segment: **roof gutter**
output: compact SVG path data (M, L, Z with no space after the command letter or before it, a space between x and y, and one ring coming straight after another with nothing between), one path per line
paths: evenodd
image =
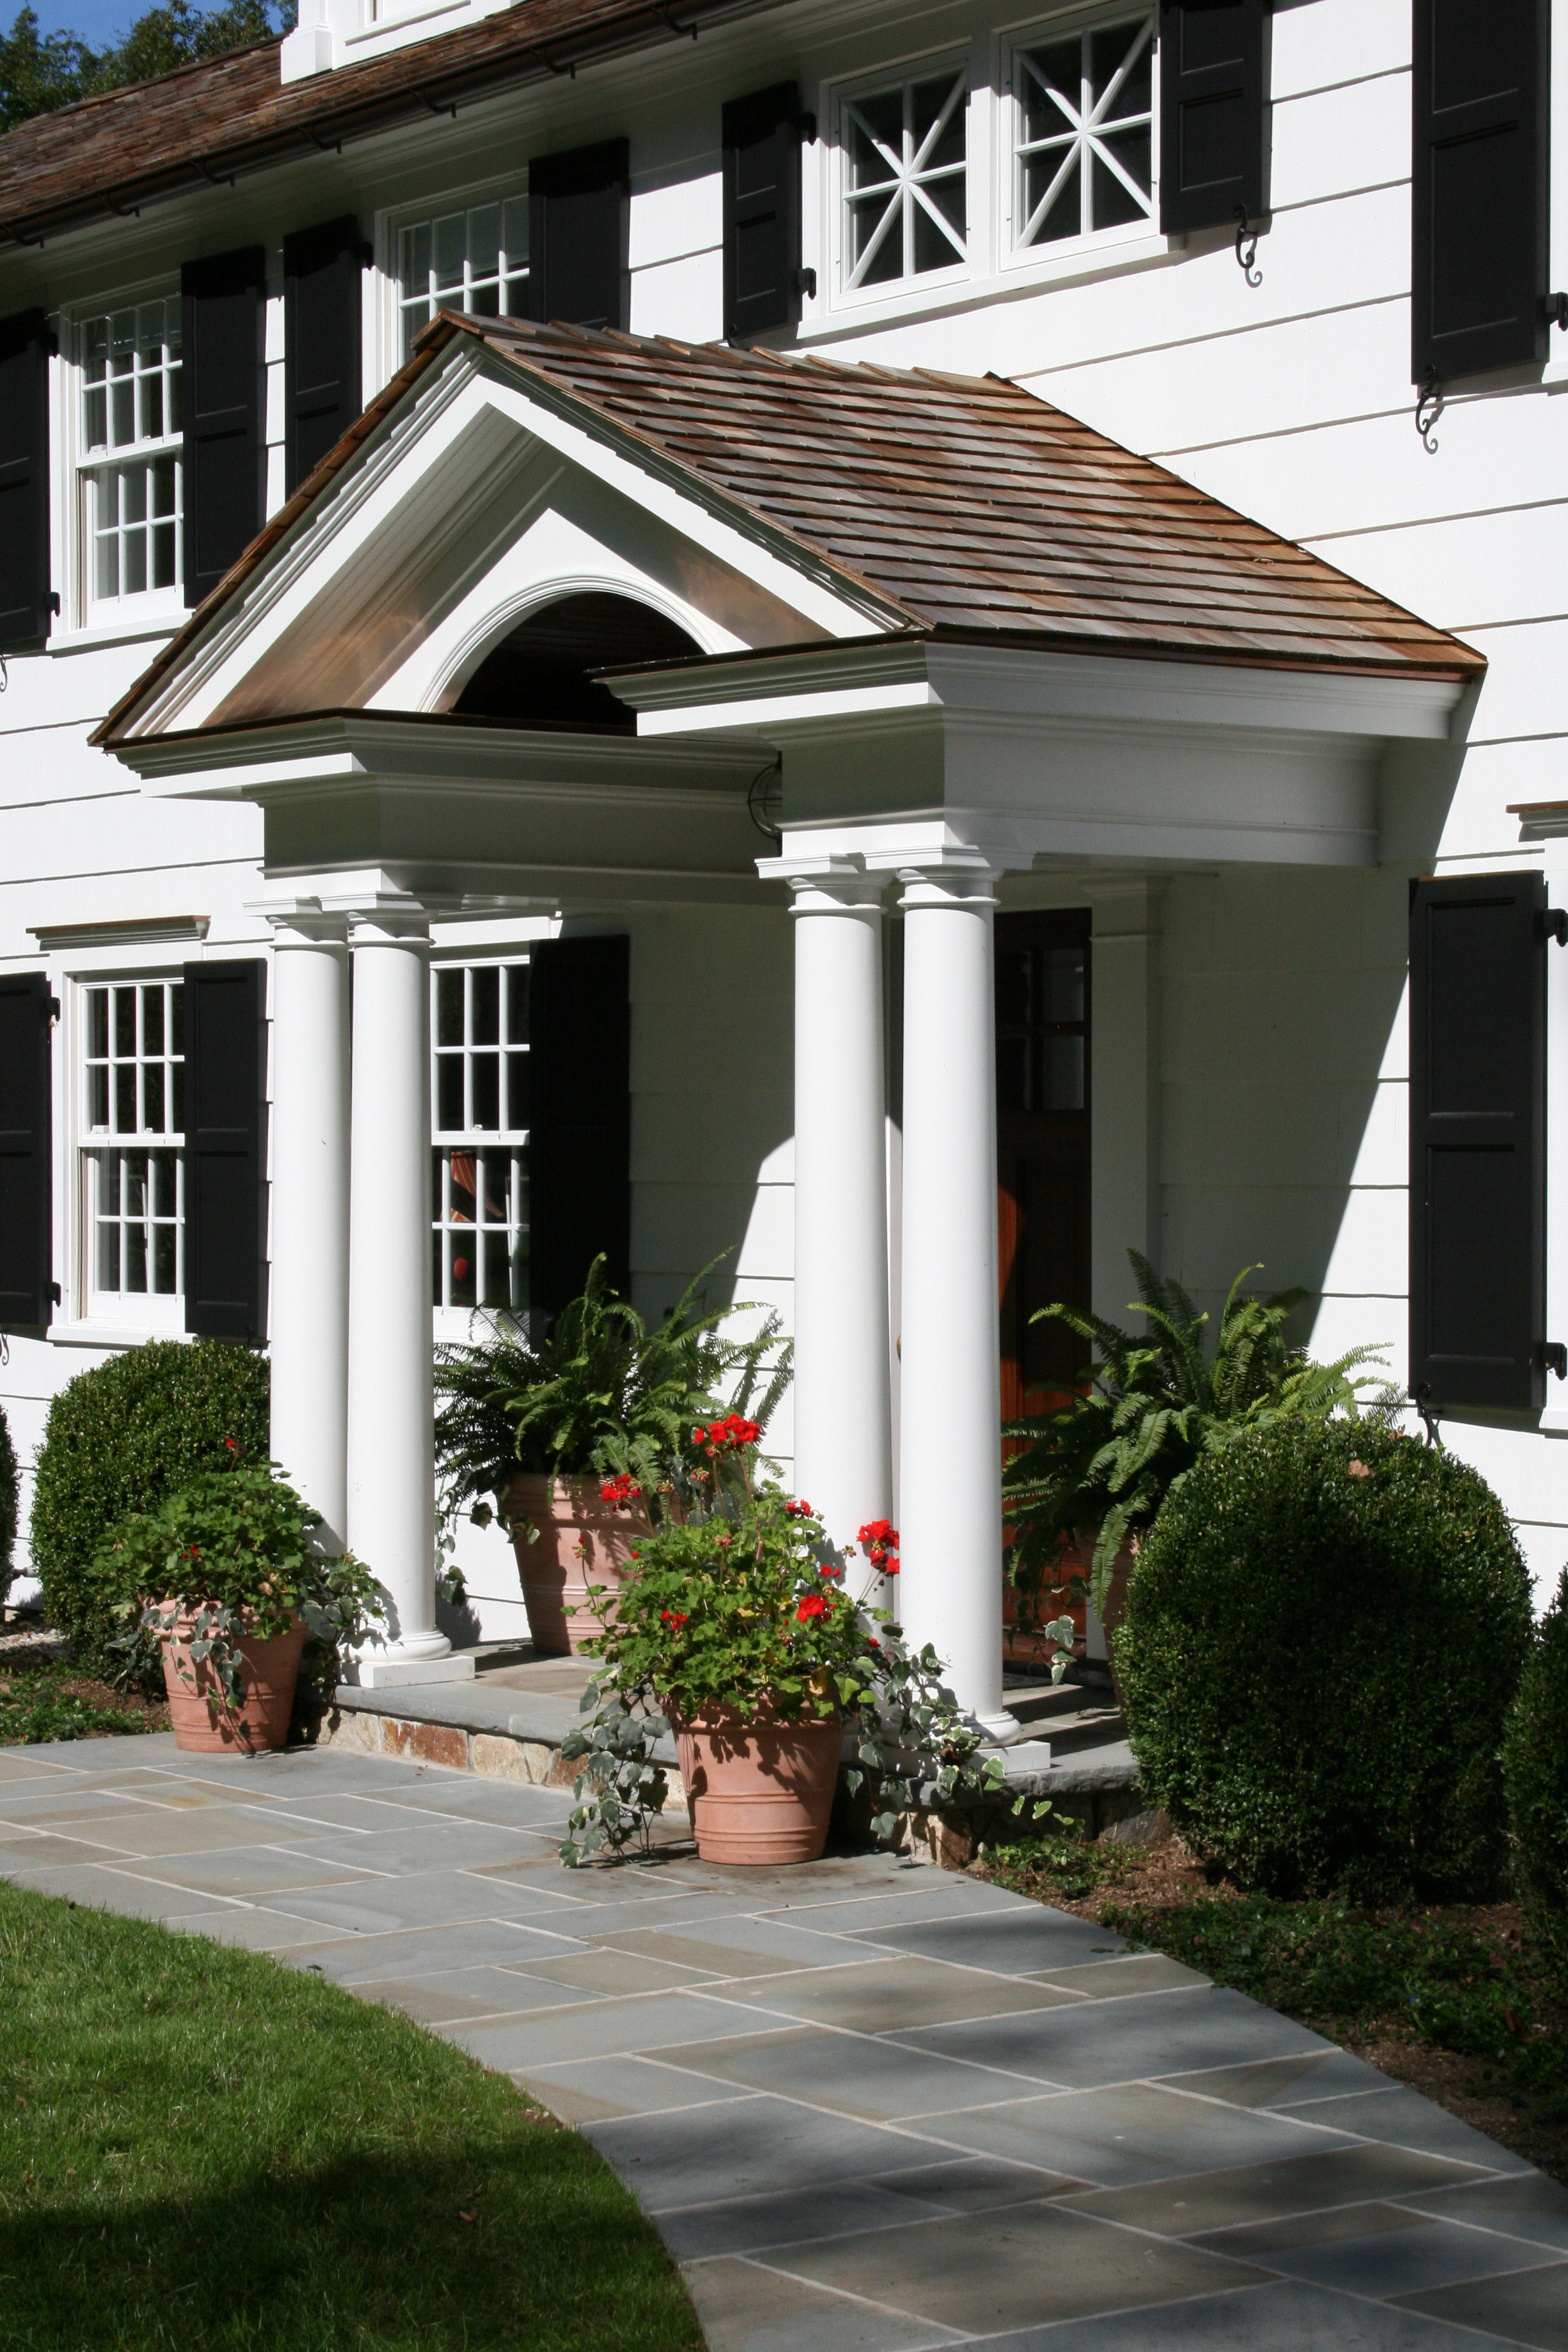
M502 94L576 74L579 68L631 54L789 5L789 0L671 0L671 5L646 5L626 8L612 27L552 42L521 39L515 50L487 54L443 71L433 63L429 72L383 95L331 102L330 85L374 71L385 59L323 73L322 105L302 119L107 185L71 201L0 220L0 250L43 246L47 238L99 220L136 216L143 205L169 199L301 157L341 150L345 142L370 137L406 121L446 112L455 117L461 104L487 102ZM289 86L310 91L310 82Z

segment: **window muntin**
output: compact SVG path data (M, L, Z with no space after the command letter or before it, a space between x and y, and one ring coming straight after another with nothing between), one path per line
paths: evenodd
M485 317L525 315L527 303L528 265L528 201L523 195L462 209L402 226L397 236L401 354L405 358L417 334L443 307Z
M180 587L182 565L182 351L180 299L170 295L79 321L76 332L80 403L80 470L87 600L90 606Z
M891 284L967 262L967 73L948 68L890 87L850 95L840 100L839 137L842 179L842 282L845 291Z
M87 1228L89 1296L94 1307L179 1299L184 1290L184 1113L183 982L160 979L89 986L83 991L84 1033L83 1187Z
M1088 1033L1086 950L1081 943L1058 944L1025 943L997 946L994 976L998 1104L1004 1112L1079 1111L1085 1109Z
M434 1298L438 1307L524 1310L528 1302L529 963L524 960L437 965L432 971L433 1234Z
M1014 249L1036 249L1153 218L1153 15L1148 11L1021 45L1014 53Z

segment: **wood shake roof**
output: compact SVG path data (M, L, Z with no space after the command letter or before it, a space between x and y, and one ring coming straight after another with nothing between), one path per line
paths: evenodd
M122 740L139 708L203 629L458 338L480 342L560 411L635 446L740 526L761 524L881 604L892 626L920 635L1018 646L1352 674L1464 681L1485 671L1485 656L1301 549L1005 379L909 371L442 312L419 338L410 360L255 541L94 733L93 742Z
M1408 675L1471 676L1486 667L1479 653L1009 381L798 358L508 321L451 320L449 329L472 334L538 382L563 392L897 604L915 628L1099 648Z
M597 58L692 37L704 26L789 5L785 0L516 0L514 5L474 24L352 66L282 84L277 39L267 41L35 118L0 138L0 246L30 243L90 219L336 145L405 121L496 96L507 88L563 76Z

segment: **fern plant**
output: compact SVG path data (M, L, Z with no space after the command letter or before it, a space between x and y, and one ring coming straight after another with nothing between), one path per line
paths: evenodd
M593 1263L584 1292L563 1310L546 1339L535 1343L521 1322L505 1314L490 1316L483 1339L468 1345L444 1345L437 1350L436 1460L448 1521L466 1502L489 1517L485 1497L501 1491L516 1469L564 1477L631 1477L649 1497L684 1468L697 1424L729 1407L766 1426L791 1379L792 1347L786 1342L771 1370L766 1360L778 1344L781 1318L771 1312L749 1340L731 1339L721 1328L738 1308L707 1309L702 1287L719 1260L697 1276L662 1322L650 1329L636 1307L608 1286L603 1255Z
M1230 1286L1211 1356L1204 1345L1208 1318L1175 1279L1160 1277L1141 1253L1128 1251L1141 1294L1133 1307L1151 1325L1147 1336L1131 1334L1107 1319L1054 1303L1031 1318L1058 1320L1098 1350L1084 1388L1066 1406L1008 1424L1003 1435L1022 1444L1003 1469L1004 1507L1016 1532L1008 1567L1024 1625L1038 1617L1043 1591L1058 1588L1063 1544L1096 1528L1089 1596L1103 1617L1114 1559L1126 1538L1147 1531L1164 1500L1200 1459L1221 1452L1242 1433L1289 1416L1324 1421L1339 1412L1357 1412L1360 1391L1376 1383L1362 1367L1384 1363L1380 1352L1359 1348L1325 1365L1286 1341L1285 1324L1309 1294L1298 1287L1259 1297L1242 1287L1257 1266L1244 1268Z

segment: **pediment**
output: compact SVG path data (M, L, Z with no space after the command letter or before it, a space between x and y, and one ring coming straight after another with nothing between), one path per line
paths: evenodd
M800 551L660 468L636 441L550 404L476 338L458 334L398 386L297 499L110 716L99 738L112 743L338 711L440 713L451 709L485 657L523 621L565 597L616 595L647 605L708 655L818 645L898 626L899 614Z

